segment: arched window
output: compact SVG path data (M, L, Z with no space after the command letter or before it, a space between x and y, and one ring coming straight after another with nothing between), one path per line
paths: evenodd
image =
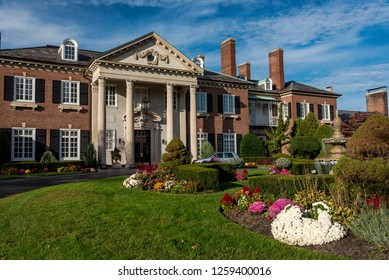
M67 60L77 61L78 59L78 43L73 39L65 39L61 45L61 48L60 48L62 59Z

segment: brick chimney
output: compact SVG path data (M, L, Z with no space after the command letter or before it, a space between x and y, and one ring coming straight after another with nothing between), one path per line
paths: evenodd
M235 43L235 39L233 38L229 38L221 43L221 72L224 74L231 76L236 77L236 56Z
M251 78L251 64L249 62L245 62L243 63L238 66L238 70L239 76L245 76L249 81Z
M275 86L275 89L279 90L284 88L285 83L284 78L284 73L283 54L283 50L280 48L276 49L276 50L269 52L268 56L269 58L269 74L273 84L273 89Z
M376 88L367 90L365 94L366 98L366 104L367 112L375 112L388 116L388 102L387 89L384 85L383 87Z

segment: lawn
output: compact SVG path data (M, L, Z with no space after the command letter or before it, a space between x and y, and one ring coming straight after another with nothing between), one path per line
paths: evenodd
M197 259L210 259L214 260L229 259L237 260L254 259L335 259L336 257L286 245L253 232L228 220L219 211L219 203L225 189L242 187L237 183L232 183L222 186L223 192L192 195L162 193L123 188L122 183L124 176L113 178L55 186L41 189L5 198L0 200L0 259L159 259L178 259L182 260Z

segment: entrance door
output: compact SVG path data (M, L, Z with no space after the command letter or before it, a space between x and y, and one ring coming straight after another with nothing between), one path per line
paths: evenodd
M150 163L150 131L148 130L135 130L135 162L138 163Z

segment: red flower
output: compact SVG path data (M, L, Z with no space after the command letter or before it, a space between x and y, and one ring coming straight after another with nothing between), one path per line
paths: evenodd
M259 187L257 186L255 189L255 193L260 193L260 191L261 191Z
M227 193L226 193L221 200L221 203L231 203L233 202L233 198Z
M250 190L248 186L244 186L242 189L244 194L245 193L248 192Z

